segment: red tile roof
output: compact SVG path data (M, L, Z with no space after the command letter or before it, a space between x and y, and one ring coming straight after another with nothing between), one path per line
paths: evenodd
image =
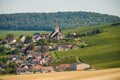
M38 65L34 66L35 69L42 69L42 66Z
M57 69L62 68L70 68L70 64L61 64L58 66L56 66Z

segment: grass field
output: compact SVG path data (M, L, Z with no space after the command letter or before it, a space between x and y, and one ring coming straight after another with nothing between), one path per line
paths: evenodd
M95 27L98 28L100 28L104 30L105 31L100 34L92 36L82 37L80 38L83 40L87 43L92 45L91 47L81 48L76 50L64 51L58 51L57 53L59 57L60 59L61 57L61 59L69 56L73 56L80 57L80 59L84 62L88 63L92 65L92 67L105 68L120 67L120 45L119 40L120 42L120 35L119 37L120 31L119 32L120 28L120 24L119 26L110 26L106 25L108 26ZM80 33L81 31L80 29L76 31ZM87 28L87 30L92 30L89 28ZM81 29L84 30L86 29Z
M23 35L27 36L27 35L31 36L35 33L39 33L37 32L42 33L49 33L46 31L17 31L5 30L0 30L0 38L4 38L7 34L12 34L16 37L20 37L18 36Z
M117 68L113 69L108 69L102 70L88 71L75 71L61 72L44 73L40 74L32 74L18 75L6 75L0 76L0 80L120 80L120 75L119 77L120 72L120 68Z

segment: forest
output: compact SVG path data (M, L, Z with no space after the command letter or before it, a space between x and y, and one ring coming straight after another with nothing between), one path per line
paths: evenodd
M106 14L103 14L91 12L84 12L80 11L78 12L64 12L48 13L22 13L6 14L0 14L0 30L31 30L52 31L55 24L58 24L62 30L78 28L79 27L91 26L95 26L103 24L116 23L120 22L120 17L115 16Z

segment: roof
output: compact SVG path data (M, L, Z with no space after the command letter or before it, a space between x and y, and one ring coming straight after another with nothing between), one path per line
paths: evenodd
M64 35L60 32L55 32L57 33L54 33L50 36L53 38L57 36L62 36ZM53 34L54 34L54 35L53 36Z
M36 36L37 34L37 36L41 34L39 33L34 33L33 36Z
M90 68L90 65L85 63L79 63L81 64L77 64L76 68L77 66L77 69L83 69Z
M33 51L35 50L31 50L27 51L27 53L32 55L35 56L39 56L41 54L38 52Z
M42 69L42 66L38 65L34 66L35 69Z
M13 58L18 56L19 55L15 55L11 54L12 55L7 55L8 58Z
M58 47L69 48L73 47L72 46L71 44L61 44L56 47Z
M71 64L61 64L58 66L56 66L57 69L62 68L70 68Z
M28 47L22 47L21 51L22 50L24 50Z
M45 52L42 54L47 54L45 55L51 54L49 52Z
M38 62L41 60L39 58L35 58L34 60L33 58L33 61Z
M20 35L20 39L21 38L25 35Z
M50 38L61 37L59 36L64 36L61 31L58 25L55 25L54 30L50 35Z
M42 47L40 46L34 46L35 49L40 49Z

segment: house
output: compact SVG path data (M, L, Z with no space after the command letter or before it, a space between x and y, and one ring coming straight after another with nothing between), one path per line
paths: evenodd
M62 71L69 70L70 69L70 65L72 64L61 64L58 66L56 66L56 68L58 71Z
M13 44L17 42L16 39L12 39L14 40L9 41L9 44Z
M43 46L44 49L49 50L53 50L53 47L51 46Z
M43 39L49 39L50 35L51 34L46 34L48 33L44 34L40 34L40 37Z
M34 33L33 36L33 38L39 37L40 35L40 33Z
M28 49L26 58L30 58L34 57L33 53L34 55L34 51L33 50L29 50Z
M38 50L39 52L42 46L34 46L34 51L38 52Z
M35 57L36 59L36 57L40 58L41 55L40 52L36 52L33 50L29 50L28 49L26 58L28 58L32 57L30 58Z
M34 38L33 37L33 42L39 41L41 38L42 37L38 36Z
M43 54L42 52L43 58L47 60L51 58L51 56L49 52L44 52Z
M56 40L64 39L66 37L62 34L61 30L60 30L58 25L55 25L54 30L50 35L50 38L53 39L58 39Z
M75 44L73 44L71 48L72 49L78 49L80 47Z
M72 64L71 65L70 70L85 70L90 68L90 65L85 63L74 63Z
M23 45L24 44L20 42L16 42L16 47L22 47Z
M18 55L16 55L10 54L12 55L7 55L8 59L14 61L18 59Z
M70 36L76 36L76 33L74 32L69 33Z
M27 47L25 46L21 48L21 52L24 53L26 52Z
M49 50L53 50L55 48L53 46L49 46L48 48Z
M55 49L51 46L34 46L34 50L38 52L41 48L44 48L46 50L51 50Z
M72 45L70 44L59 44L61 45L57 45L56 48L58 51L69 50L71 49Z
M5 44L4 46L6 49L10 49L11 47L9 44Z
M38 58L36 58L32 60L32 63L35 64L39 64L40 63L40 59Z
M77 70L85 70L90 68L90 65L85 63L80 63L82 64L77 64L76 67Z
M47 60L46 59L42 59L40 62L40 64L43 64L47 62Z
M35 42L41 39L40 34L41 33L34 33L33 36L33 42Z
M44 66L43 65L42 70L43 73L48 72L53 72L54 71L52 66Z
M17 69L17 74L22 74L28 72L29 68L28 65L24 64L21 64Z
M74 44L75 45L67 44L61 44L56 46L56 50L61 51L65 50L78 49L79 47L78 46Z
M29 54L28 53L26 57L27 59L30 58L35 57L30 53Z
M34 68L35 71L38 72L42 72L42 68L44 68L40 65L35 65Z
M33 42L39 41L41 39L49 39L50 35L51 34L46 33L46 34L35 33L34 35L33 33Z
M51 62L56 61L51 57L49 57L48 60L48 62Z
M20 41L23 42L25 41L26 37L23 35L20 36Z

